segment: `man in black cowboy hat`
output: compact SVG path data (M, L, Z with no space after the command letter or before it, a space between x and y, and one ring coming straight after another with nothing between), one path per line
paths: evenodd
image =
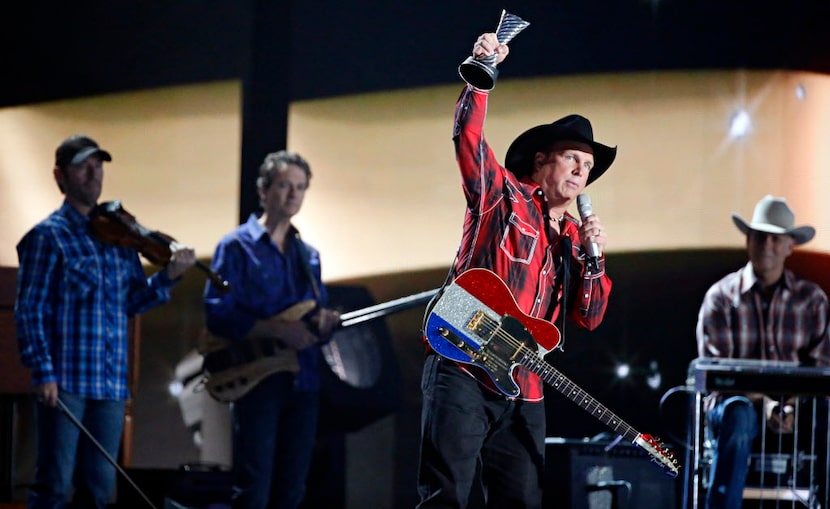
M736 214L731 217L737 228L745 235L749 261L744 267L720 279L707 291L700 309L697 327L698 352L701 357L719 357L789 361L830 367L830 338L828 334L828 314L830 307L826 294L817 284L797 277L784 266L794 247L812 240L816 230L810 226L794 226L794 215L784 198L767 195L758 202L749 224ZM762 395L712 394L708 401L708 423L716 439L706 500L708 508L739 509L742 505L744 486L749 467L748 463L754 440L760 431L759 421L762 414L770 433L779 436L793 433L795 425L795 398L770 398ZM819 441L826 441L826 433L815 433ZM820 460L818 467L823 468L824 462ZM826 423L826 417L817 421Z
M462 242L450 275L454 278L472 268L486 268L503 280L523 314L551 322L568 317L579 326L591 330L602 322L611 288L603 255L589 257L592 242L600 251L606 246L606 233L597 215L590 215L581 223L567 212L580 193L611 166L617 150L595 141L589 120L576 114L526 131L510 145L503 168L482 135L489 92L466 86L457 103L454 142L467 205ZM488 507L541 507L544 460L545 418L542 380L520 366L511 373L521 392L511 398L495 389L488 376L476 367L454 362L428 348L423 373L422 431L418 487L421 508L467 507L472 493L484 492ZM480 36L473 47L473 57L496 54L499 64L510 51L491 32Z

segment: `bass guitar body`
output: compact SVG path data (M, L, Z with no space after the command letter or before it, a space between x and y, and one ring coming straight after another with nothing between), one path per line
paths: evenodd
M225 402L235 401L250 391L262 380L272 374L280 372L299 372L299 364L296 351L283 345L279 340L272 338L253 338L242 341L232 342L210 334L204 330L203 347L203 369L205 373L205 386L210 395L218 401ZM299 320L317 305L313 300L300 302L279 313L276 318L286 322Z

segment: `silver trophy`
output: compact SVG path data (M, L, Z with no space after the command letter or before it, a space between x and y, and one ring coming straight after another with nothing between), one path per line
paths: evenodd
M469 84L481 90L490 90L494 88L498 71L496 67L497 53L477 58L470 56L459 66L458 71L461 77ZM495 33L500 44L507 44L520 32L530 24L519 17L503 10Z

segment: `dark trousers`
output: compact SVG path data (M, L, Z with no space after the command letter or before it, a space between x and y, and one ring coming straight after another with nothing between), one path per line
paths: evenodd
M544 403L509 400L487 389L452 362L430 353L425 360L422 380L423 402L420 459L418 479L419 509L436 508L468 508L472 494L481 493L487 508L541 508L544 465L545 411Z
M707 416L716 442L710 475L710 486L707 496L707 509L740 509L743 504L742 496L749 469L748 460L752 452L759 452L764 448L767 453L790 453L795 449L809 453L815 451L814 472L803 472L812 475L812 486L817 488L816 497L823 507L827 507L827 469L828 457L827 438L828 422L827 399L817 398L813 409L813 398L803 398L798 423L798 444L794 446L795 435L779 435L761 428L763 424L760 415L760 409L743 396L732 396L717 404ZM765 484L770 486L780 483L787 485L790 481L781 480L767 472ZM810 481L808 474L805 478L798 481Z
M300 505L305 493L307 475L311 464L316 434L319 405L319 392L297 391L294 387L294 376L290 373L278 373L263 380L253 390L232 404L233 429L234 483L233 508L238 509L294 509Z
M116 470L102 453L61 410L38 403L36 409L37 431L37 467L35 481L29 494L28 507L32 509L52 509L65 507L71 494L73 507L88 509L104 509L112 497L116 484ZM123 429L125 403L123 400L92 400L60 391L60 398L73 415L107 452L111 459L116 459Z

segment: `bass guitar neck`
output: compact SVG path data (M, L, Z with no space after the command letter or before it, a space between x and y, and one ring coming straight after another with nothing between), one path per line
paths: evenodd
M233 342L207 334L206 343L214 345L204 353L203 367L205 388L213 398L222 402L233 402L246 394L266 377L278 372L296 372L300 369L296 351L285 346L279 338L266 337L245 339ZM426 302L436 294L439 289L433 289L342 314L340 318L340 328L350 327L385 317L391 314L411 308ZM309 300L294 305L279 314L276 318L285 321L297 321L316 307L316 302Z

